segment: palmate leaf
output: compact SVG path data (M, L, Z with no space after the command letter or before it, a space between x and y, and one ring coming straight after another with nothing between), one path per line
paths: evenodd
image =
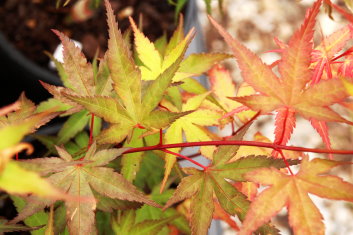
M259 169L245 174L245 179L256 183L271 186L266 189L255 199L251 205L248 213L243 223L240 234L250 234L277 213L285 206L287 206L289 215L289 222L295 233L296 234L325 234L325 229L322 220L322 216L319 211L310 198L308 194L309 193L322 197L331 199L340 200L353 201L352 191L353 185L342 180L341 178L327 174L328 170L345 163L328 160L318 159L308 160L308 157L304 157L302 161L300 170L296 175L292 176L283 173L274 168L266 169Z
M246 106L244 106L240 103L228 98L235 95L240 96L250 95L255 93L254 89L250 86L244 82L240 85L237 91L233 80L231 76L229 71L221 65L218 64L212 67L208 72L209 77L212 91L219 104L224 108L227 113L224 117L236 114L239 119L244 123L254 116L255 112L251 110L247 110L245 111L241 109ZM242 110L242 111L238 111L238 110Z
M331 79L327 81L323 81L307 87L313 76L311 68L311 57L313 45L313 30L315 23L315 19L320 9L321 1L319 0L308 11L304 22L301 28L292 36L287 47L282 47L282 58L279 62L279 72L282 78L278 78L268 65L263 64L259 57L254 54L232 37L217 23L211 17L210 20L232 49L241 70L244 80L256 90L259 94L249 96L232 98L235 100L247 106L253 110L265 113L277 111L275 134L275 143L282 144L286 144L290 137L295 126L295 114L299 114L308 119L317 121L322 123L313 126L324 136L325 129L324 122L341 122L352 124L352 122L346 120L332 110L329 106L335 103L342 101L347 95L343 87L342 82L338 79Z
M199 108L210 92L206 92L206 93L192 97L182 106L182 111L186 112L192 110L196 110L191 113L184 116L178 119L172 123L165 134L165 143L168 144L175 143L179 143L183 142L183 132L187 140L191 142L196 141L211 141L211 135L207 129L203 126L211 126L218 125L218 120L221 116L221 113L218 111L203 108ZM170 154L166 154L165 174L162 185L162 189L168 178L172 168L176 161L176 157ZM215 146L203 146L200 150L203 155L211 159L212 154L215 149ZM180 148L174 148L169 150L178 153L180 150Z
M107 11L107 19L109 30L108 53L108 66L111 73L111 77L114 83L114 89L119 96L122 100L126 108L128 113L132 116L138 115L139 110L141 102L141 76L140 72L136 67L131 54L129 48L126 44L119 29L118 29L114 14L109 1L106 0L105 3Z
M45 174L51 173L48 179L53 184L72 195L87 198L94 198L94 191L105 197L113 199L126 200L136 202L146 203L158 207L159 205L146 197L143 193L137 190L132 184L125 180L123 176L117 173L111 168L103 167L127 149L104 149L96 152L96 145L94 142L82 160L75 163L71 155L62 148L56 147L61 158L48 158L57 161L56 167L50 171L46 167ZM67 212L68 227L71 234L95 233L95 216L94 212L97 205L97 201L88 201L77 200L73 201L67 201L65 204ZM53 203L53 201L40 201L34 197L27 198L27 205L13 221L14 222L18 221ZM31 164L39 163L45 166L46 159L35 159L30 161Z
M39 229L43 227L43 225L40 226L28 227L21 224L7 224L8 221L4 219L0 219L0 234L4 234L6 231L6 233L11 232L29 231L30 231Z
M60 63L53 58L58 68L64 87L55 86L42 82L42 85L55 97L40 104L40 110L46 110L49 108L55 108L59 111L65 111L66 115L74 114L74 116L70 117L60 131L56 142L54 143L57 145L65 144L79 132L83 130L88 124L89 117L82 112L83 106L77 104L64 96L63 94L67 94L79 96L93 96L95 95L110 96L113 89L107 64L107 54L100 61L99 66L97 66L97 59L93 64L89 63L79 47L76 46L73 41L62 33L56 30L52 31L58 35L63 45L63 57L64 63ZM78 111L80 114L75 115Z
M108 1L106 3L109 31L109 47L107 55L107 62L113 83L114 90L118 96L117 98L93 95L78 96L71 92L66 93L66 90L60 92L68 99L84 107L90 112L102 118L111 124L109 128L104 130L97 138L98 143L117 143L128 137L129 140L135 127L144 128L150 130L163 128L178 118L186 114L183 113L173 113L155 110L171 83L174 76L179 67L186 49L194 34L194 29L189 33L178 46L174 48L177 52L173 54L173 59L164 67L162 72L156 76L155 80L142 93L140 71L133 61L132 56L126 43L117 27L114 14ZM139 40L146 41L148 39L138 32L132 20L130 20ZM149 43L145 51L141 52L145 56L149 56L152 47ZM151 60L156 60L152 55Z
M30 227L41 226L47 224L48 219L48 215L47 213L43 211L40 211L28 217L22 222L26 223L24 224ZM13 196L12 194L11 198L18 212L22 210L25 206L26 204L25 200L18 196ZM40 235L44 233L45 228L42 228L35 231L32 231L31 235Z
M185 216L183 216L177 208L168 208L165 210L147 205L144 205L136 211L136 223L152 220L157 220L171 218L169 217L174 217L175 219L167 223L173 226L181 233L186 234L190 234L190 228L187 220ZM174 189L168 189L161 193L160 192L160 184L157 184L152 190L151 194L151 198L155 201L162 205L165 204L172 195L174 193ZM170 234L172 231L169 226L165 226L160 229L160 233L165 234Z
M237 161L228 163L236 154L240 146L220 146L214 153L212 162L205 170L198 170L194 168L183 168L183 171L190 176L183 178L172 197L169 199L164 208L168 208L175 203L190 198L191 202L190 210L191 214L190 223L192 234L207 234L214 211L214 200L213 195L216 195L217 200L221 207L230 215L237 215L242 222L250 206L250 203L243 194L236 189L228 180L241 181L246 181L244 174L253 170L265 167L271 167L280 168L285 167L284 161L278 159L268 158L265 156L249 156L235 160ZM270 225L265 225L257 231L262 234L278 234L278 231ZM241 140L247 128L244 128L240 133L232 137L233 140ZM296 164L298 161L290 161L289 164Z
M136 215L134 210L128 210L123 212L123 215L118 219L117 217L113 222L113 229L115 233L115 234L128 235L152 235L156 234L166 225L171 222L175 219L179 217L177 216L173 216L156 220L147 220L137 223L136 220Z
M10 194L17 194L22 195L31 194L36 195L40 197L45 197L55 199L70 199L70 196L66 195L60 190L52 186L52 184L46 180L40 177L37 173L26 170L22 168L14 161L9 161L1 172L0 175L0 189Z
M135 37L135 44L138 57L143 64L139 67L141 71L142 80L154 80L181 56L183 47L188 44L190 33L184 37L183 28L183 20L182 16L179 20L179 24L177 30L174 32L172 37L166 47L164 55L160 54L155 45L146 38L138 29L132 20L132 24ZM178 70L173 78L174 82L183 80L192 76L199 76L203 73L207 72L213 65L223 60L231 57L230 55L221 53L209 53L211 54L202 53L200 54L192 54L182 61Z
M172 197L165 206L166 208L177 202L190 198L191 198L191 204L190 208L191 212L190 225L192 230L192 234L207 234L214 211L214 203L213 194L215 194L222 208L230 215L237 215L242 221L251 203L245 199L247 198L225 179L234 178L238 180L245 180L242 175L246 172L252 171L253 169L265 167L270 165L274 165L278 167L284 167L284 161L267 158L264 156L258 156L256 157L248 157L237 161L246 161L248 163L241 166L241 163L233 163L238 166L228 166L233 169L228 172L221 168L228 168L227 164L222 164L216 167L210 166L207 170L203 171L197 170L193 168L184 168L185 173L191 175L182 179L182 180ZM277 230L267 225L258 230L263 234L277 234ZM239 174L237 170L241 170Z
M310 68L313 69L313 72L311 80L310 85L315 85L323 79L331 79L337 75L349 76L351 69L345 70L350 67L350 60L346 58L344 62L337 69L333 64L336 60L349 52L348 50L337 57L337 53L341 51L346 44L352 37L352 25L348 25L336 31L327 37L323 37L321 43L312 50L311 57L311 63ZM318 132L325 144L328 149L331 149L331 142L329 137L328 130L326 122L322 121L312 118L309 119L316 132ZM289 130L295 127L295 119L292 111L292 115L287 116L285 115L281 115L281 111L279 111L277 120L278 119L283 121L275 124L278 126L282 126L286 124L283 120L287 119L291 121L288 122L288 128ZM285 43L277 41L279 46L283 49L289 47ZM286 132L287 136L283 136L283 143L286 143L286 141L290 136L291 132ZM275 134L280 136L282 134L279 127ZM326 90L321 91L326 93ZM277 140L281 137L276 137ZM285 113L289 111L284 110ZM330 153L329 157L332 157Z
M47 111L45 112L36 113L36 106L29 100L25 96L23 92L16 103L18 106L16 111L4 113L7 115L1 116L0 117L0 189L11 194L18 194L22 195L31 193L38 196L56 199L68 199L69 197L54 187L47 181L39 176L37 173L26 170L20 167L18 163L10 160L13 155L23 150L32 151L32 147L26 143L19 143L25 135L31 133L44 124L59 114L58 112Z
M89 63L78 47L67 37L63 34L57 31L53 31L58 35L62 42L64 49L64 63L60 65L66 78L63 83L64 83L65 87L61 87L55 86L41 82L44 87L55 97L41 103L39 107L40 110L46 110L49 108L54 108L60 111L66 111L65 114L68 115L73 114L65 123L58 133L58 136L54 144L59 145L65 144L79 132L83 130L87 126L89 119L89 115L87 111L84 111L82 106L65 97L64 94L68 94L80 96L106 95L107 96L111 94L112 88L112 83L110 78L106 60L106 55L99 64L98 71L94 72L94 66Z

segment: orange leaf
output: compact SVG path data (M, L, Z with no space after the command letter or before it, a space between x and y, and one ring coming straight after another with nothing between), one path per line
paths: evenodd
M237 224L236 223L226 211L222 208L220 204L215 202L215 208L213 216L214 220L215 219L223 220L225 222L232 228L236 231L239 231L239 228Z
M261 59L250 51L238 41L230 36L223 28L210 17L211 22L216 28L231 48L242 72L242 76L245 81L254 88L257 93L252 95L237 97L232 98L232 99L245 105L255 111L261 111L262 114L277 111L275 126L275 144L286 144L291 137L296 121L295 116L297 113L309 120L314 119L321 122L321 126L325 125L324 122L343 122L349 124L353 124L352 122L346 120L332 110L329 106L342 101L348 96L341 81L338 79L323 80L310 84L315 75L312 69L313 40L315 21L321 5L322 0L317 0L314 4L312 8L308 10L303 24L300 29L295 32L287 45L277 40L281 48L282 55L282 59L277 62L280 76L280 80L272 71L272 67L264 64ZM337 52L348 39L351 34L351 29L348 27L324 40L325 46L321 45L314 52L325 50L325 56L331 56ZM329 149L330 147L327 132L313 123L314 128L318 130Z
M276 169L272 168L270 169L266 168L255 170L245 174L245 178L250 181L264 185L269 185L270 187L264 190L252 203L241 228L240 235L250 234L276 214L285 206L288 208L290 226L291 226L296 234L324 234L324 225L322 221L322 216L318 209L309 197L308 193L314 194L321 197L338 200L353 201L353 185L344 181L340 178L332 175L328 175L327 172L337 166L342 165L345 163L321 159L315 159L309 162L308 157L303 157L300 171L295 176L287 175Z

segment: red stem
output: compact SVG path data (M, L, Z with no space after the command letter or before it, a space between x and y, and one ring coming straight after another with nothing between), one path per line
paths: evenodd
M252 122L260 115L261 111L258 111L254 116L243 125L234 133L234 135L238 134L241 130L245 128L248 124Z
M162 151L176 156L184 159L189 161L190 162L191 162L196 165L204 169L205 171L207 168L207 167L203 165L192 159L178 153L173 152L166 149L161 149Z
M286 165L287 168L292 176L294 176L294 175L287 160L286 159L282 151L283 150L278 149L275 151L279 152L279 153L281 156L283 160Z
M353 155L353 150L347 151L349 150L340 150L318 149L308 148L293 146L289 146L277 144L254 141L226 140L220 140L218 141L210 141L192 142L184 143L168 144L149 146L134 148L129 149L124 152L125 154L144 151L161 150L169 148L181 148L185 147L208 146L232 145L247 146L253 146L273 149L275 150L277 149L294 151L301 152L324 153L329 154L327 153L346 155Z
M92 145L93 141L93 135L94 121L94 117L95 117L93 113L91 115L90 130L90 134L89 139L88 148Z
M187 156L185 157L192 158L196 157L201 156L201 152L199 150L198 152Z
M159 144L157 145L163 145L163 131L161 128L159 131Z

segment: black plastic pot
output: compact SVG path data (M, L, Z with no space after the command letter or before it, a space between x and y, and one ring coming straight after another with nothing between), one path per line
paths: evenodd
M37 65L28 59L10 43L5 38L0 32L0 65L1 81L0 90L1 98L0 105L2 106L15 101L19 96L22 91L26 91L26 96L37 103L50 97L50 94L40 85L39 80L56 85L60 85L60 79L53 73Z
M17 99L22 91L26 91L26 96L37 103L50 97L49 93L40 85L39 80L43 81L50 84L57 85L61 84L60 80L54 72L39 66L27 58L10 43L0 32L0 70L1 76L0 95L1 93L0 107L13 102ZM193 26L199 27L197 21L197 10L195 1L189 1L186 9L185 20L185 30L189 30ZM200 52L204 50L204 45L199 29L198 31L198 35L190 47L190 52Z

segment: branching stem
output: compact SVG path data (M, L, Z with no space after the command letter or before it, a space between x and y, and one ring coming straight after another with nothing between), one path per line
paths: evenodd
M276 149L276 150L281 156L288 170L291 175L291 176L295 176L294 175L287 160L286 159L281 149Z
M161 150L169 148L197 147L200 146L215 146L228 145L251 146L260 147L265 148L287 150L300 152L304 152L321 153L326 154L333 153L331 154L349 155L353 155L353 150L318 149L312 148L308 148L293 146L279 145L279 144L260 142L256 141L232 140L221 140L217 141L206 141L194 142L182 143L168 144L149 146L134 148L129 149L123 153L125 154L144 151Z
M92 145L93 141L93 136L94 120L95 116L92 112L91 114L91 118L90 127L90 132L89 139L88 148Z
M207 167L203 165L192 159L178 153L173 152L166 149L161 149L162 151L166 153L171 154L184 159L189 161L190 162L191 162L196 165L204 169L205 171L207 168Z

